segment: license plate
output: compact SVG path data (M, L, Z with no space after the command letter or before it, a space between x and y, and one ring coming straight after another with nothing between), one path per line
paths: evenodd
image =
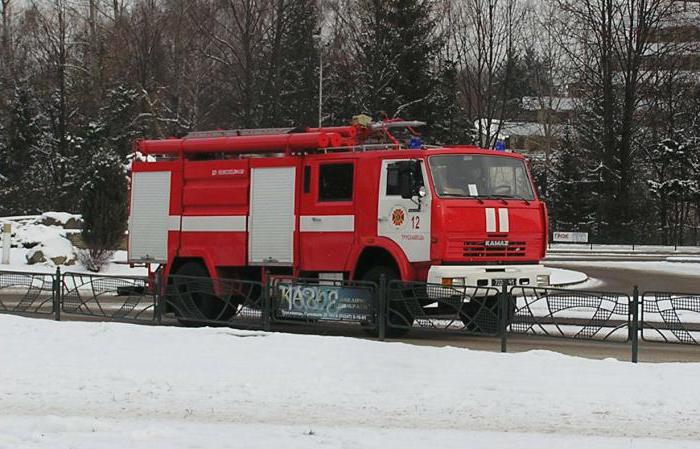
M504 286L502 285L511 286L515 286L516 284L516 279L512 278L506 278L504 279L493 279L492 282L492 286Z

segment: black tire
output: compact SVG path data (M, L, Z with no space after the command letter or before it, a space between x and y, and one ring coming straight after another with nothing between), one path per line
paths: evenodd
M497 296L489 296L487 297L475 297L469 302L463 304L460 313L461 318L467 330L477 333L492 334L497 334L499 330L499 322L498 309L499 305ZM515 304L513 303L509 306L508 315L506 319L508 324L512 321L515 311Z
M228 303L214 294L214 286L208 271L205 266L198 262L187 262L178 269L171 281L174 290L171 296L171 305L179 322L184 325L194 327L215 324L211 321L221 322L229 320L238 312L239 304L232 299Z
M405 335L410 331L414 321L414 317L405 303L393 303L389 309L387 315L387 320L388 324L386 332L387 336L392 337L400 337ZM390 267L384 266L376 266L368 271L362 276L362 280L368 282L372 282L379 285L382 275L384 275L388 286L389 282L400 279L398 273Z

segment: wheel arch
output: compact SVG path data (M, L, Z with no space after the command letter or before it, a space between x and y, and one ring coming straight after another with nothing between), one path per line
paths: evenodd
M216 267L210 257L205 252L196 251L183 255L175 256L169 263L165 272L166 277L177 272L184 265L191 262L199 263L205 267L210 277L216 276Z
M402 280L410 280L414 274L411 266L404 254L396 244L387 244L387 242L376 242L376 244L364 246L358 251L352 271L352 279L359 279L374 266L382 265L394 267Z

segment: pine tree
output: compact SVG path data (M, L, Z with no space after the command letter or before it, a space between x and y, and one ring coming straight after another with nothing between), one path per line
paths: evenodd
M473 124L467 120L467 115L460 103L456 94L457 72L456 64L450 61L442 61L439 68L433 94L429 102L430 109L434 112L427 131L427 137L432 144L474 144L476 140L476 130Z
M350 60L338 67L344 72L336 75L340 85L333 86L336 91L351 92L346 98L352 107L345 109L346 120L354 113L366 112L376 119L396 116L408 119L418 119L433 123L441 112L434 109L436 91L439 81L437 58L444 40L436 34L437 27L433 2L425 0L359 0L352 12L356 17L356 29L352 30L343 51L339 51L340 55Z
M36 200L43 196L37 190L38 185L43 181L43 177L35 172L37 168L38 152L42 138L43 131L33 91L23 83L19 83L14 87L12 97L9 102L6 121L3 131L0 135L0 198L0 213L7 215L27 214L42 211Z
M594 214L593 206L595 201L591 191L592 181L589 177L590 160L587 153L570 127L566 127L564 134L558 147L555 151L553 159L552 182L550 190L550 215L554 230L571 231L590 231Z
M647 182L652 196L656 201L658 208L659 221L664 243L682 244L684 240L684 232L688 222L692 206L700 199L700 188L698 175L700 166L700 156L694 138L683 135L676 135L675 138L666 138L654 145L650 152L651 162L657 169Z
M126 157L131 151L133 141L144 134L146 130L133 119L139 114L138 107L139 95L137 91L122 84L119 84L108 91L104 106L100 109L99 114L101 124L99 126L103 127L102 135L109 140L109 144L116 152L120 157ZM94 127L99 125L93 124Z
M263 89L261 126L268 127L310 125L317 122L317 88L319 55L319 47L314 37L318 27L318 9L316 0L278 0L277 7L276 25L266 38L265 47L269 56L266 61Z
M97 272L108 259L123 239L127 225L127 182L122 159L113 149L98 144L105 141L102 135L104 128L96 125L87 131L86 145L94 146L95 150L87 168L82 186L80 209L84 223L82 231L82 238L88 249L86 253L80 255L81 262L90 270Z

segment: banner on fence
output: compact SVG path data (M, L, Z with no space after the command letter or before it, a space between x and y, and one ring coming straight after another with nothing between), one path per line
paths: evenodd
M278 311L283 318L307 318L322 320L347 321L370 321L373 313L371 305L373 289L344 286L279 283L278 288L279 298Z
M579 243L588 243L588 232L553 232L553 242Z

